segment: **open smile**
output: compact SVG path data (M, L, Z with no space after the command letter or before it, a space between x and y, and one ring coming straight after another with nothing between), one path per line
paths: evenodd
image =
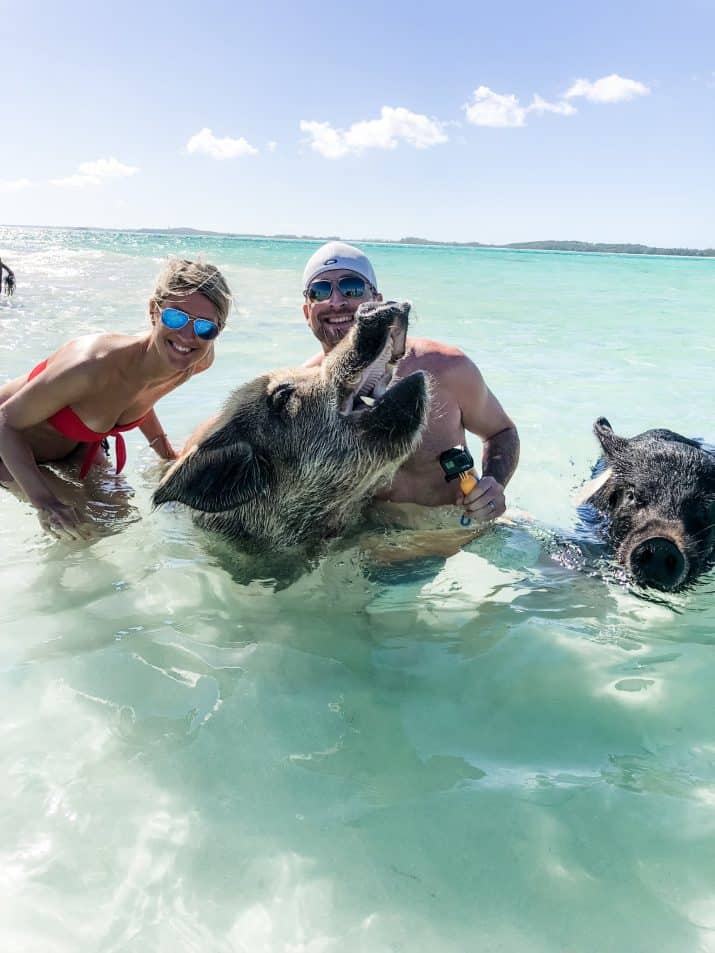
M170 339L169 339L167 343L174 350L178 353L184 355L190 354L195 348L190 346L184 345Z
M342 314L329 317L323 320L325 323L331 326L340 326L349 325L354 322L354 314Z

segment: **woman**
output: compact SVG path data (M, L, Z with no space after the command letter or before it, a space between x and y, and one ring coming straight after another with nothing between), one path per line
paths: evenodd
M122 469L126 457L122 432L138 427L161 459L172 460L177 456L153 409L156 401L214 362L213 341L225 325L232 298L225 279L215 266L184 260L172 261L160 275L149 303L151 329L137 337L112 332L90 335L70 341L26 375L0 386L0 482L15 482L38 511L42 526L54 535L75 539L86 536L78 510L59 500L37 464L62 460L83 444L82 479L87 474L107 436L116 439L117 473Z

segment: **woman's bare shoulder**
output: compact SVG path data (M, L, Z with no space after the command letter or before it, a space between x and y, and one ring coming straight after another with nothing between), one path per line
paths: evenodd
M115 365L119 366L136 350L138 341L137 337L111 332L107 333L103 332L81 336L62 345L48 360L48 367L57 372L84 367L89 371Z

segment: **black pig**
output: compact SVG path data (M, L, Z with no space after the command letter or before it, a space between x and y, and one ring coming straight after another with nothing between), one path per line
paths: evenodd
M590 504L599 515L604 536L613 547L618 560L627 568L638 584L666 591L679 590L691 584L715 563L715 456L703 449L699 443L666 429L650 430L629 439L616 435L607 419L601 417L595 422L594 431L605 455L600 463L601 472L587 489L582 501Z

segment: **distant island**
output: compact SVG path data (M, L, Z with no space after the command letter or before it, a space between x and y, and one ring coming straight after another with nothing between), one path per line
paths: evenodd
M209 235L251 239L309 241L323 242L341 240L352 242L374 244L397 244L444 247L553 251L640 255L654 255L700 257L715 257L715 248L700 249L682 248L666 248L630 243L595 243L572 240L551 240L497 244L484 243L475 241L463 242L433 240L412 236L408 236L392 241L374 238L356 238L342 239L339 235L319 236L303 234L283 234L225 233L199 229L178 227L163 229L154 228L128 229L142 233L202 235Z
M326 242L340 240L357 243L491 249L552 251L566 252L686 257L715 257L715 248L697 249L677 247L666 248L634 243L597 243L574 240L550 240L496 244L473 241L463 242L434 240L413 236L408 236L395 240L376 238L343 238L337 235L318 236L305 234L269 234L224 232L186 227L146 228L113 228L86 226L27 226L17 225L3 227L43 227L67 231L89 231L117 233L160 234L224 237L241 239Z
M577 241L566 241L552 240L510 243L501 245L485 244L474 242L459 243L455 242L435 242L415 237L404 237L398 243L422 245L445 245L463 247L501 248L505 249L605 253L640 255L658 255L700 257L715 257L715 248L700 249L678 248L665 248L629 243L596 243Z

